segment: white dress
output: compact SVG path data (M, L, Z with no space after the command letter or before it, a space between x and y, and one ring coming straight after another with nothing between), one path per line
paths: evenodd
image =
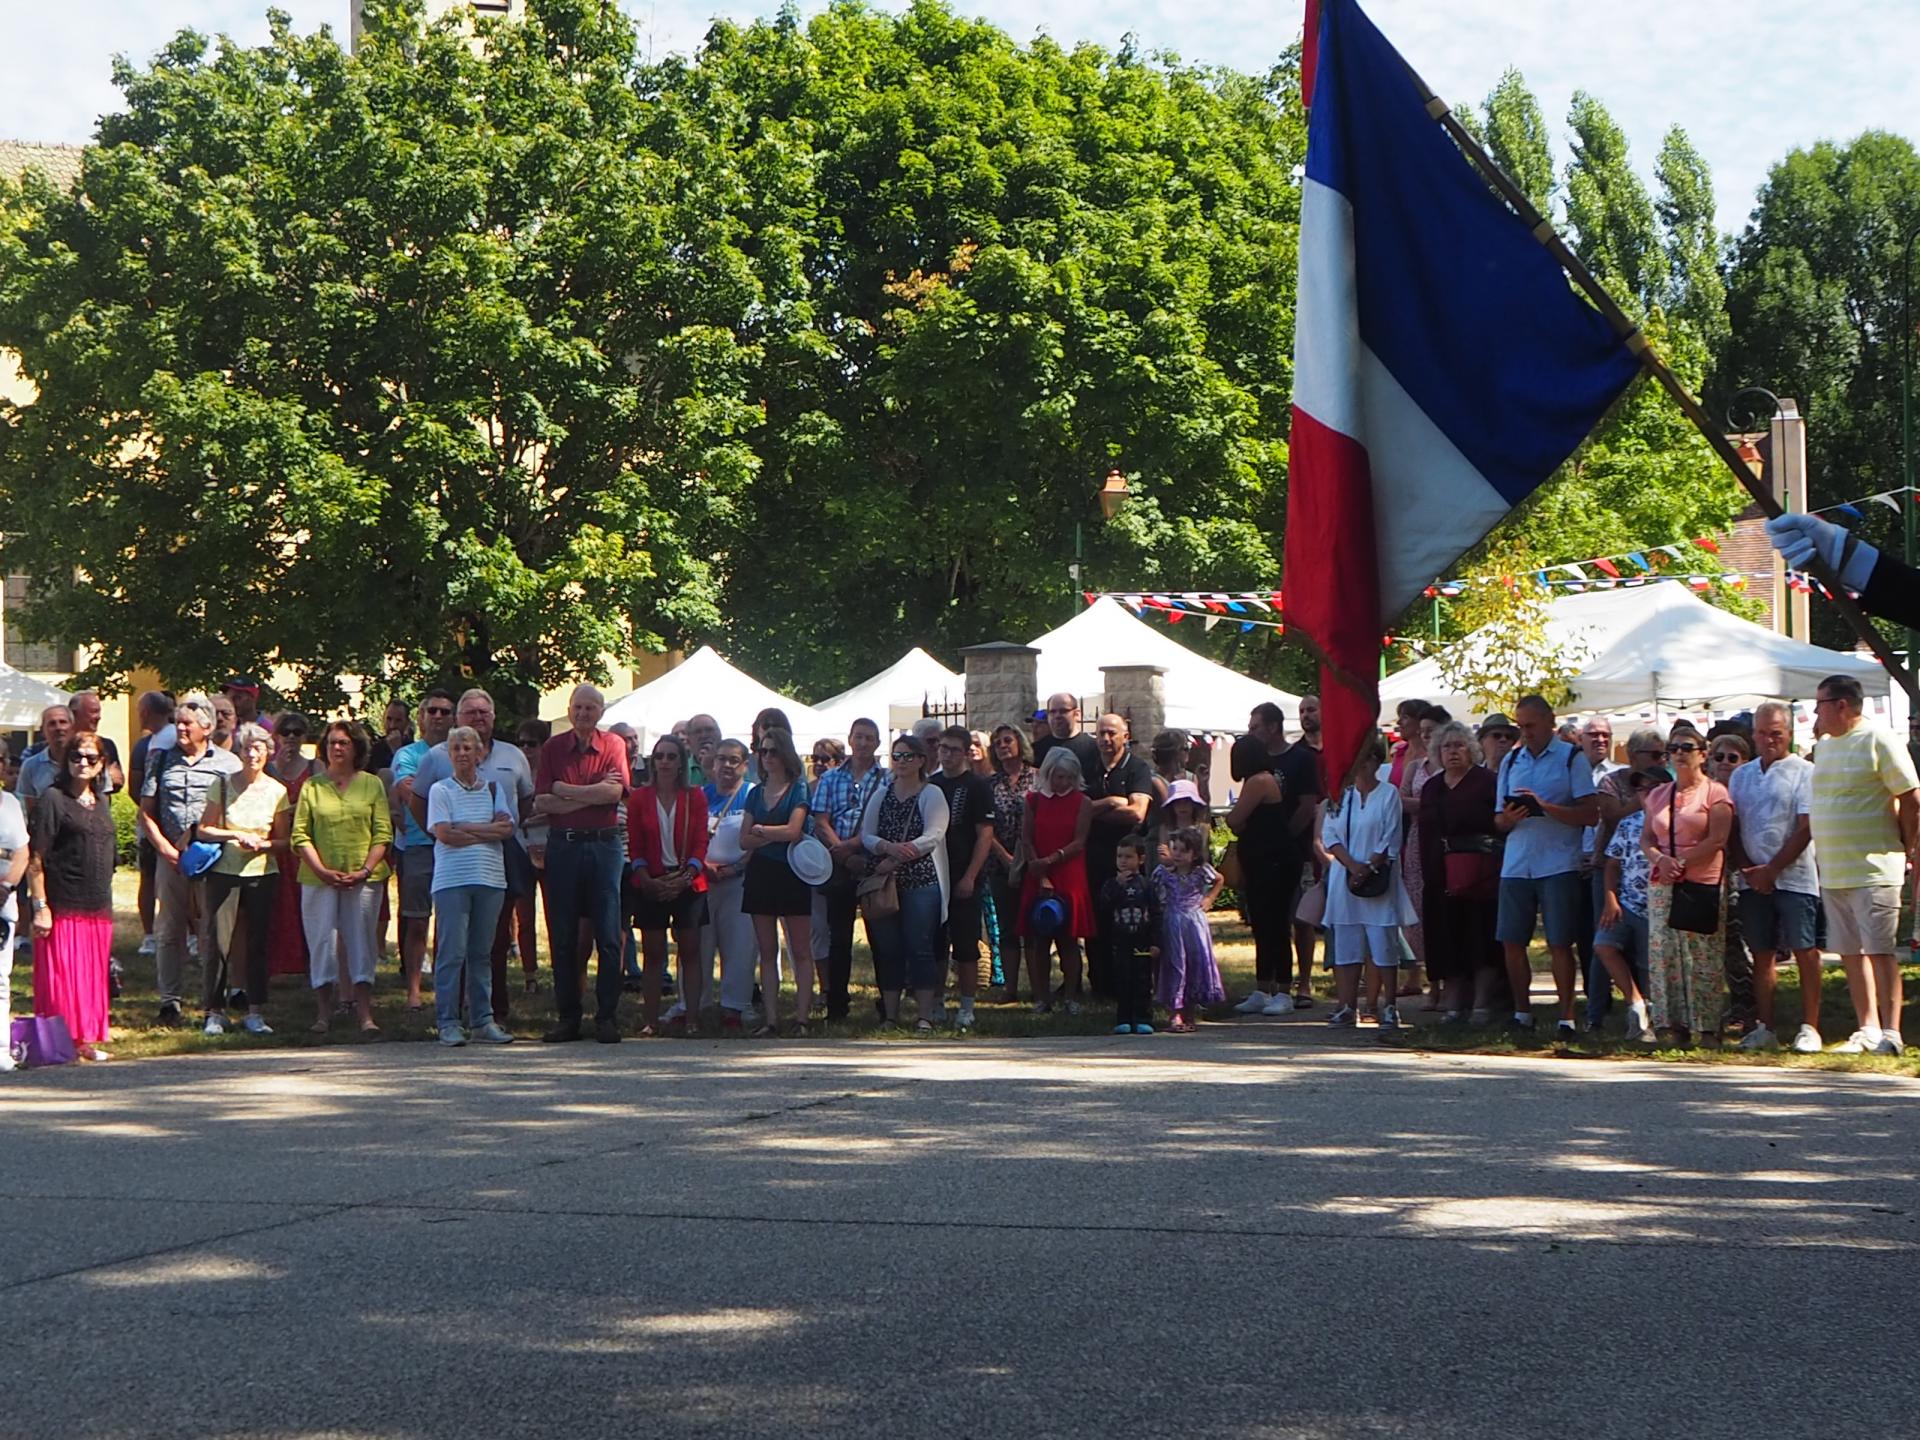
M1388 888L1380 896L1356 897L1346 884L1347 872L1337 867L1329 871L1324 924L1335 934L1335 964L1353 964L1370 957L1379 965L1398 965L1400 956L1398 928L1418 921L1402 881L1400 864L1402 808L1398 790L1382 783L1365 796L1351 786L1342 796L1339 813L1326 813L1322 829L1322 843L1330 852L1337 843L1354 859L1363 863L1384 852L1392 860Z

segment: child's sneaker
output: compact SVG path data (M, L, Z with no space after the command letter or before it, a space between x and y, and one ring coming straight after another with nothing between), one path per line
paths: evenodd
M1354 1007L1342 1005L1337 1007L1328 1017L1326 1022L1329 1027L1342 1028L1354 1028L1358 1022Z
M1113 1029L1112 1033L1118 1035L1129 1035L1133 1033L1133 1026L1129 1023L1122 1023L1116 1025Z
M1137 1035L1151 1035L1155 1033L1154 1027L1150 1024L1146 1023L1137 1023L1132 1026L1132 1032Z

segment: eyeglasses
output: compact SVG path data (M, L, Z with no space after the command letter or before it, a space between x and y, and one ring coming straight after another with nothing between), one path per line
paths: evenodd
M756 753L762 757L771 756L778 756L780 753L776 747L768 746L762 746L757 749Z
M1713 753L1710 757L1715 763L1735 763L1740 762L1742 758L1738 752L1722 751Z

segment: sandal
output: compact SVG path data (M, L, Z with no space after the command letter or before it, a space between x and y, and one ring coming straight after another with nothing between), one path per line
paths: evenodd
M789 1038L801 1039L810 1038L809 1028L805 1023L795 1022L787 1032Z
M921 1018L916 1021L914 1028L916 1034L930 1035L935 1032L935 1028L931 1021L925 1018Z
M1171 1033L1190 1033L1195 1027L1183 1016L1176 1014L1168 1027Z
M1294 993L1293 1001L1295 1011L1314 1008L1316 1003L1312 995L1304 990Z
M359 1028L361 1035L366 1037L377 1036L381 1033L380 1027L371 1019L362 1023Z
M752 1039L778 1038L778 1030L772 1024L765 1024L752 1031Z
M653 1025L648 1024L642 1026L639 1030L635 1032L635 1038L656 1038L658 1032Z
M308 1027L307 1034L315 1036L327 1036L330 1032L330 1024L325 1021L317 1021Z

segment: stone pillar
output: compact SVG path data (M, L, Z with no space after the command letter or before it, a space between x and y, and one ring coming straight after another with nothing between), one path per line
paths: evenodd
M967 728L989 731L1003 723L1012 723L1024 731L1038 705L1037 664L1039 652L1031 647L1010 642L993 642L962 648Z
M1145 756L1154 735L1166 728L1165 667L1150 664L1102 665L1102 673L1105 678L1105 707L1108 712L1120 714L1128 719L1134 753Z

